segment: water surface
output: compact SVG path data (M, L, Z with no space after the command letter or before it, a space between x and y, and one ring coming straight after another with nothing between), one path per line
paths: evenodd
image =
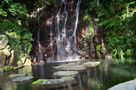
M8 72L5 73L0 75L0 90L106 90L111 87L119 83L134 79L135 77L136 79L136 65L134 64L129 64L127 63L123 64L119 64L111 63L111 61L105 60L106 61L102 61L102 64L98 66L90 68L86 70L82 71L80 71L79 76L78 74L75 78L75 83L71 82L72 83L67 83L66 86L59 88L49 89L43 88L45 87L39 88L32 87L31 83L36 80L39 79L50 79L57 78L53 76L53 74L56 70L53 67L59 64L61 64L59 63L48 63L34 66L30 66L26 67L16 70ZM16 83L11 80L8 76L9 74L13 74L14 73L21 73L34 76L34 79L32 80L20 82Z

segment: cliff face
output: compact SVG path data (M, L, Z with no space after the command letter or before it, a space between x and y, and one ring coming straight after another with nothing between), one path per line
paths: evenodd
M37 57L41 56L41 58L39 59L46 60L50 57L59 58L57 57L64 58L57 55L71 55L74 53L78 54L80 57L91 58L104 58L106 53L106 51L103 36L102 32L99 29L97 23L96 17L94 16L89 16L91 17L92 25L89 24L83 20L83 18L85 15L87 5L85 1L80 1L80 6L78 0L66 0L68 1L63 0L59 2L56 2L56 4L48 6L40 11L38 12L36 17L31 18L29 24L31 32L33 35L33 37L34 41L32 42L33 46L33 51L32 49L31 55L34 60L37 58L37 61L39 61ZM88 39L87 40L87 35L89 32L90 27L94 28L93 29L93 33L95 33ZM69 48L64 46L68 46L68 41L70 44ZM63 47L65 50L60 51ZM58 37L62 38L62 42L60 38L60 41ZM66 52L67 48L70 51ZM58 46L59 44L60 46L60 47ZM76 46L73 45L75 44ZM72 51L71 53L69 52Z

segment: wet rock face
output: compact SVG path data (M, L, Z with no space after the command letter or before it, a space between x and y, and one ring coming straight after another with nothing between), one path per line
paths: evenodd
M56 18L59 11L60 11L60 17L59 21L60 21L59 29L62 31L64 27L63 26L67 27L66 28L66 34L67 32L66 38L70 36L72 36L73 32L74 27L72 26L76 26L74 24L76 17L76 9L78 1L79 0L57 0L60 1L54 4L56 5L51 5L46 7L44 10L39 13L38 14L36 18L31 21L29 23L31 31L33 35L33 38L35 42L33 42L33 45L32 56L37 57L38 47L37 40L38 42L38 29L39 31L39 40L42 47L41 53L42 53L44 59L47 59L48 57L57 56L57 39L56 41L57 33L56 29L57 23L57 18ZM83 10L80 9L79 18L79 23L80 23L84 20L82 20L83 15L80 14L84 14ZM81 24L78 24L77 29L77 35L81 30L82 26ZM65 55L67 56L69 52L67 52L68 51L66 47L66 51L64 49L65 53L66 53ZM70 39L72 40L66 40L70 42L73 41L73 37ZM66 26L64 25L66 17L67 17L66 24ZM64 44L65 47L66 41L65 43L66 39L62 44ZM82 7L82 0L80 6ZM69 47L69 45L66 46ZM72 45L71 48L73 48Z
M34 42L32 42L33 46L32 54L31 52L32 57L36 57L40 55L37 55L38 51L38 38L39 36L39 41L41 45L41 53L43 57L43 59L48 60L49 57L57 57L57 40L55 40L57 36L57 32L56 28L57 24L56 20L57 21L56 17L58 12L60 11L60 14L65 14L61 16L59 20L60 25L59 29L60 29L64 28L62 27L65 22L64 17L68 16L67 17L66 22L66 33L67 33L66 37L72 35L73 31L73 26L72 28L75 18L75 13L76 5L78 0L58 0L54 5L50 5L46 7L43 11L39 12L36 17L31 20L30 19L29 27L30 25L30 30L33 35ZM99 43L101 46L102 40L102 35L99 35L101 30L98 29L97 21L96 23L95 20L92 20L94 25L95 37L94 35L93 40L91 40L85 43L84 41L86 33L88 33L89 29L88 27L89 27L88 23L83 20L83 18L85 15L87 4L85 0L81 0L80 8L79 12L79 16L77 28L76 35L77 48L80 50L86 49L85 52L86 53L75 53L84 58L99 58L97 54L96 49L96 47ZM67 56L67 53L71 52L69 51L71 50L67 49L62 51L65 51L65 54L62 56ZM103 58L104 56L103 50L102 53L100 56L100 58ZM63 1L65 1L67 2L66 7ZM74 38L71 38L71 42L73 39ZM63 42L64 45L65 47L65 42ZM65 8L67 12L63 12L65 11ZM91 18L94 19L96 18ZM63 37L63 32L62 35ZM70 43L70 40L69 41ZM86 44L88 45L85 45Z
M5 48L6 47L8 43L8 39L6 35L0 34L0 50Z

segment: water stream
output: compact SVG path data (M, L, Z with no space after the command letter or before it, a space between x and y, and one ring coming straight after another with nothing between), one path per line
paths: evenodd
M52 60L55 61L69 61L79 59L78 55L76 53L77 49L76 46L77 48L76 41L76 34L78 23L79 14L80 8L80 2L82 1L78 0L75 8L74 10L73 8L73 16L71 17L70 16L69 14L72 14L67 11L68 5L67 0L62 0L60 4L62 5L62 6L58 11L56 15L54 23L55 23L55 27L53 29L55 28L55 32L56 34L55 38L56 46L56 53L57 51L56 55L52 55ZM68 19L69 18L72 18L72 21L70 21L71 25L70 27L69 25L70 29L70 30L67 29L68 25L67 23ZM50 59L49 61L51 61Z

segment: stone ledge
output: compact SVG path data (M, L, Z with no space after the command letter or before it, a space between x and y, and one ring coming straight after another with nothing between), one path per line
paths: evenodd
M136 79L134 80L129 81L122 83L121 83L110 88L107 90L136 90Z

